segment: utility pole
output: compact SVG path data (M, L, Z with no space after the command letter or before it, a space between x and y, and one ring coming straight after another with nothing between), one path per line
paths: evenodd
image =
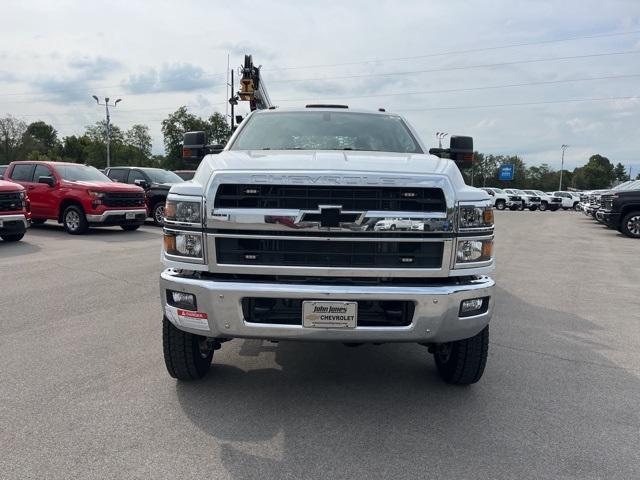
M106 154L107 158L106 167L109 168L110 166L110 121L109 106L115 108L122 99L117 99L114 103L110 105L109 103L110 97L104 97L104 103L100 103L99 99L96 95L92 95L96 102L100 106L105 106L106 118Z
M562 156L561 167L559 185L559 191L562 191L563 172L564 168L564 160L565 152L569 145L564 144L561 146L562 152Z

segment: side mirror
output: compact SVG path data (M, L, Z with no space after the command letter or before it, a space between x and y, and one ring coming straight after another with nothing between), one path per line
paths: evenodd
M144 189L147 189L149 186L148 182L146 180L142 179L136 179L135 181L134 179L134 184Z
M442 158L449 158L455 162L459 169L464 169L469 168L472 166L474 154L473 145L473 138L466 136L450 136L450 149L434 148L430 148L429 153Z
M240 124L243 120L243 116L241 115L237 115L236 114L235 119L236 124Z
M184 162L187 166L197 166L206 154L207 137L205 131L196 131L194 132L186 132L183 137L183 150L182 155Z
M38 183L40 183L48 185L50 187L54 187L55 185L55 179L51 176L40 176L38 179Z

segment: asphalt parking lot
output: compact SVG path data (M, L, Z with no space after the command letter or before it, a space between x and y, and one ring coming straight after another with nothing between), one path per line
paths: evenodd
M483 380L469 388L444 385L437 377L433 360L424 347L412 345L346 347L342 345L232 341L216 352L210 376L196 383L178 383L166 373L162 355L158 275L160 271L161 230L148 225L133 233L117 229L95 230L85 237L71 237L53 223L31 229L22 242L0 246L0 478L213 478L217 479L388 478L520 478L640 478L640 269L639 242L600 226L578 212L496 212L498 298L491 330L490 356Z

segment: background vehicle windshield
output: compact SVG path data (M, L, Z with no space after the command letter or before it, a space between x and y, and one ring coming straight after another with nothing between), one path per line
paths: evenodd
M176 174L172 172L166 170L158 169L145 169L145 173L148 175L152 182L157 183L178 183L183 182L183 179Z
M63 179L69 181L100 181L111 182L111 179L94 167L82 165L56 165L56 170Z
M501 189L497 188L492 188L492 189L495 193L502 194L505 192Z
M230 150L351 150L408 153L423 153L419 146L400 117L390 115L319 111L309 112L270 112L253 116L248 121L233 144Z

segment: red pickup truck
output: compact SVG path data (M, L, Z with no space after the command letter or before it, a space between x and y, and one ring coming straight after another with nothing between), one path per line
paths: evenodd
M22 239L30 223L31 216L29 202L24 187L15 183L0 180L0 237L6 242L18 241Z
M39 225L48 219L55 220L63 225L69 234L85 234L90 226L118 226L127 231L135 230L144 223L147 214L145 204L144 190L137 186L113 182L96 168L79 164L58 162L38 161L18 161L10 164L3 177L25 187L31 204L32 222Z

